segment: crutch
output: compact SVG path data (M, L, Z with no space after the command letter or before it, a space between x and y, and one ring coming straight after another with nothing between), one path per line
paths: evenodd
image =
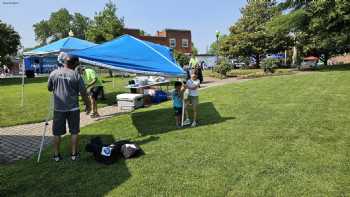
M40 161L41 154L43 147L45 139L46 131L47 133L47 128L49 124L48 122L53 112L53 99L54 97L52 93L49 103L48 112L48 113L47 117L45 121L45 124L44 129L42 134L42 138L41 142L38 156L37 161L38 164Z
M185 105L186 107L185 103L185 99L183 97L183 101L182 114L181 125L183 128L184 124L184 119Z

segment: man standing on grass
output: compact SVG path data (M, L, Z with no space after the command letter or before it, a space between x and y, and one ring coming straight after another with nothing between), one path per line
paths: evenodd
M102 81L100 78L93 69L89 68L81 67L79 67L79 73L83 76L84 80L87 85L87 89L91 89L89 91L90 100L92 108L92 113L90 114L91 118L94 118L99 117L98 109L97 106L97 102L96 102L99 95L103 93L103 88Z
M50 75L48 81L48 90L53 92L54 98L54 109L53 122L52 129L54 137L54 157L52 158L57 162L63 159L62 158L59 151L60 147L61 136L66 133L66 122L68 122L69 131L71 134L71 158L73 161L79 159L78 140L78 135L80 131L80 121L79 98L79 92L82 97L88 111L91 109L83 79L81 77L78 73L74 70L79 63L79 59L65 54L63 60L63 68L54 70Z

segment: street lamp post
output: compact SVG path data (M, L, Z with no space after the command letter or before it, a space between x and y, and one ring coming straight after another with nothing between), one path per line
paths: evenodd
M219 62L219 41L220 33L217 29L216 34L216 40L217 44L216 51L216 64L220 63Z

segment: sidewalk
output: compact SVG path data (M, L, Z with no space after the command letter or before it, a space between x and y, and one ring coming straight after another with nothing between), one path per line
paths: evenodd
M0 163L9 163L13 162L17 160L30 158L34 153L38 152L42 137L42 135L45 125L44 121L43 123L38 123L21 125L3 128L0 128ZM111 117L120 114L125 113L119 111L117 106L107 106L99 109L100 117L96 119L91 118L83 112L80 115L80 123L81 127L83 127L91 124ZM47 129L45 141L45 146L51 143L53 138L51 130L52 125L52 121L49 121L48 129Z

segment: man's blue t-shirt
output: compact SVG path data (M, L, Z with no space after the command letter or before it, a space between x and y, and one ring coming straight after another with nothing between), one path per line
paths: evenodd
M180 108L184 107L181 105L183 105L182 100L180 93L175 90L172 92L173 107Z

